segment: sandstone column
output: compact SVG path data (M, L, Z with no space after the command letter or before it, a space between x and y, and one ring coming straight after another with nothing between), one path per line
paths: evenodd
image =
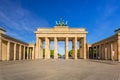
M32 60L34 60L35 51L35 47L33 47L32 52Z
M73 52L72 55L73 53L73 58L76 59L77 59L77 38L76 36L73 40Z
M97 60L99 57L99 46L97 46Z
M30 58L32 61L32 51L33 49L31 47L30 52Z
M30 58L32 61L32 48L30 48Z
M107 46L106 44L105 51L105 60L107 60Z
M113 55L113 44L111 42L110 48L111 46L110 50L111 48L111 53L110 51L111 55L111 60L114 60Z
M75 37L75 43L74 41L75 45L74 43L75 47L74 45L75 49L75 59L77 59L77 37Z
M22 46L19 44L19 60L21 60L21 51L22 53L21 48Z
M36 37L36 50L35 55L35 59L38 59L39 49L39 39L40 38Z
M48 38L48 59L50 59L50 40Z
M25 47L24 45L23 56L23 60L25 60L25 55L26 49L25 51Z
M104 43L103 50L103 58L105 61L105 45Z
M99 45L99 58L100 60L102 56L101 53L102 55L101 50L101 45Z
M2 59L2 44L1 35L0 38L0 62Z
M10 53L10 42L8 40L7 47L7 59L9 62L10 57L9 59Z
M14 60L16 60L16 43L14 43Z
M30 58L29 47L27 47L27 56L26 54L27 60Z
M79 44L80 42L80 49L79 47L80 51L79 49L80 53L80 57L82 60L83 56L83 52L82 49L83 45L82 47L83 43L83 39L80 39Z
M72 41L72 57L74 60L74 38Z
M118 54L118 60L120 63L120 33L118 33L118 38L117 42L118 50L117 48L118 52L117 50Z
M84 37L83 40L83 51L84 59L86 59L86 37Z
M90 52L89 54L91 45L87 44L86 47L87 58L89 59L89 56Z
M95 48L96 52L96 54L95 58L97 59L98 58L98 54L97 45Z
M54 39L54 59L57 59L58 57L58 53L57 55L58 51L57 53L58 49L58 42L56 36Z
M111 60L111 48L110 50L111 45L109 41L108 46L108 48L107 53L108 51L107 55L108 53L108 59Z
M29 48L30 58L28 59L32 59L32 48Z
M65 59L68 59L68 37L66 37L65 40Z
M103 58L103 47L104 45L102 43L101 48L101 55L102 53L101 58L102 60Z
M43 54L42 43L42 39L39 39L39 59L43 59Z
M31 59L31 48L29 48L28 60L29 59Z
M81 57L81 50L80 52L81 48L81 41L79 39L79 60Z
M104 58L105 54L104 49L104 44L102 44L101 48L102 46L102 59L106 59Z
M95 45L93 48L93 55L92 56L94 60L95 58L95 54L94 56L95 52Z
M46 37L45 40L45 59L50 59L50 49L49 48L50 46L48 37Z
M104 56L103 49L104 45L102 43L101 48L101 59L105 59L102 57Z

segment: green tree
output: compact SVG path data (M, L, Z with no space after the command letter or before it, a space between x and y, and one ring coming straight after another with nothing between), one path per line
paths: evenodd
M54 50L50 50L50 57L53 58L54 56ZM45 59L45 49L43 49L43 56Z
M80 55L80 50L78 48L77 52L77 56L79 59Z
M45 49L43 49L43 58L45 58Z
M80 50L78 48L77 53L77 57L81 56L80 55ZM68 56L71 57L72 57L72 50L70 50Z
M61 54L58 53L58 57L61 57Z
M72 57L72 50L70 50L68 54L69 57Z
M53 58L54 58L54 50L50 50L50 57Z

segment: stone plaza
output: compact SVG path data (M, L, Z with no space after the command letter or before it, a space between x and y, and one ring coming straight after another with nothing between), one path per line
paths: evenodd
M55 59L52 59L48 60L30 60L12 61L0 62L0 80L120 80L120 64L118 62L104 61L99 61L87 60L77 59L79 60L70 59L66 60L62 59L54 60Z

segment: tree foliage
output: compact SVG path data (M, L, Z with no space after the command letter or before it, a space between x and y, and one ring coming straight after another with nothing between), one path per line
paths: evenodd
M72 50L70 50L68 56L71 57L72 57Z
M54 50L50 50L50 57L52 57L53 59L54 55ZM43 57L45 57L45 49L43 49Z
M61 57L62 55L58 53L58 57Z
M68 54L69 57L72 57L72 50L70 50ZM78 48L77 53L77 57L81 56L80 55L80 50Z
M54 58L54 50L50 50L50 57L53 58Z
M54 58L54 50L50 50L50 57L53 58ZM72 50L70 50L68 54L69 57L72 57ZM78 58L80 56L80 52L78 48L77 53ZM43 57L45 57L45 49L43 49ZM58 57L61 57L62 55L58 53Z

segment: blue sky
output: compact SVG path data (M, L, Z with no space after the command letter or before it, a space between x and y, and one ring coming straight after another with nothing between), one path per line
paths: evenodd
M7 31L7 34L11 36L29 43L34 43L35 41L35 36L34 32L38 27L41 28L53 28L57 19L58 21L61 15L65 21L66 19L70 28L77 28L84 27L88 31L87 38L87 42L89 43L93 43L100 40L110 36L114 34L114 30L120 27L120 0L0 0L0 26L4 27ZM62 48L59 48L59 51L63 51L63 43L59 43Z

